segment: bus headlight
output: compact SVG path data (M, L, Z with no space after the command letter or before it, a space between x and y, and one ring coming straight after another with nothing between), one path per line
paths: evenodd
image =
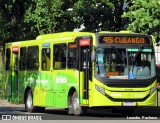
M105 94L105 89L100 86L96 85L95 86L96 90L103 94L104 96Z
M153 92L157 89L156 86L152 88L151 87L150 94L150 95L154 93Z

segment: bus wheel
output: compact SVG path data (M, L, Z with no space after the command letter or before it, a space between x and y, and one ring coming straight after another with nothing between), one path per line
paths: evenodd
M35 112L36 111L36 107L33 106L33 95L31 89L27 92L25 99L26 97L25 104L25 109L29 112Z
M78 95L76 91L75 91L72 96L72 106L73 114L76 115L84 115L86 113L86 109L84 109L84 108L80 106L80 103Z

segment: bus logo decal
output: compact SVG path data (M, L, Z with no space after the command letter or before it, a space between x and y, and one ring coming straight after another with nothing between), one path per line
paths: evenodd
M67 78L63 77L56 77L56 83L67 83Z
M129 76L130 79L134 79L134 74L132 73L130 73Z

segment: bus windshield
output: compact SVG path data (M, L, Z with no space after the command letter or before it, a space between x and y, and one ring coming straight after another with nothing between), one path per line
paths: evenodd
M155 58L152 49L139 47L135 48L118 48L114 47L106 48L97 47L96 50L96 55L95 70L95 74L98 78L99 77L110 79L147 79L152 78L156 75L155 68Z

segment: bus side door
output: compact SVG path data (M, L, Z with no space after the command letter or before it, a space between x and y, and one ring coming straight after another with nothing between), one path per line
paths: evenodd
M12 100L13 102L17 102L18 100L18 95L19 97L18 92L19 88L18 87L18 68L19 70L18 65L19 61L18 57L19 51L19 47L17 46L13 46L12 49L12 54L11 58L12 56L11 65L11 92Z
M12 72L11 74L11 48L7 47L9 48L6 47L5 56L5 95L7 96L7 100L10 101L11 101L12 92L11 88L12 90L12 84L11 81L12 83L11 78L12 80L11 76Z
M91 81L91 77L92 73L91 68L91 60L90 56L91 48L91 41L92 41L91 37L82 37L78 38L78 43L79 47L78 50L79 54L78 52L79 65L80 76L79 78L80 86L79 91L80 89L80 97L82 97L82 99L80 99L81 103L84 105L88 105L89 103L89 81Z

